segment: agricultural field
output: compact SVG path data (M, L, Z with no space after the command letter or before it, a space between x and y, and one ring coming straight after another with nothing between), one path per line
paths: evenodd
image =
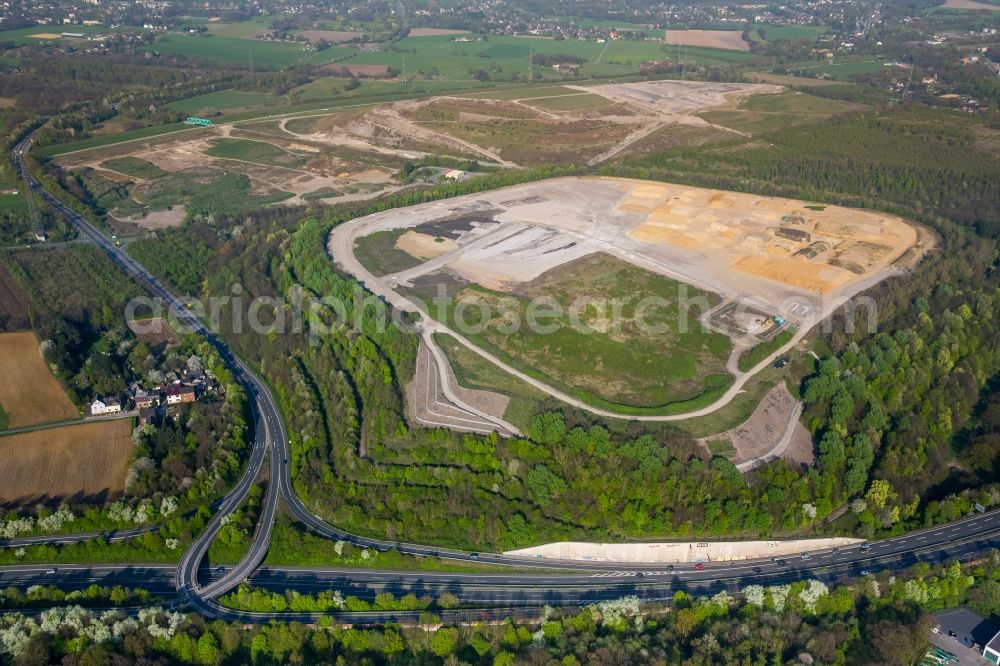
M0 385L0 404L6 417L7 428L17 428L79 417L79 412L48 368L39 351L39 341L33 332L0 333L0 375L4 378Z
M591 93L580 92L574 95L559 95L548 98L534 98L529 105L539 110L555 112L592 110L610 106L612 102L607 98Z
M282 148L271 143L253 140L225 138L209 140L209 146L203 153L209 156L248 162L261 163L273 166L286 167L298 167L303 165L306 161L302 156Z
M752 135L808 123L818 122L838 113L847 112L858 109L857 105L795 91L787 91L769 95L761 95L741 100L729 109L710 110L698 115L706 121Z
M63 27L39 25L31 27L2 31L4 41L16 44L29 44L41 41L80 42L71 38L65 38L60 35L65 30L75 33L90 34L104 34L109 32L108 28L101 26L88 26L78 25ZM121 26L119 30L129 30L129 27Z
M57 504L65 502L102 502L118 498L123 491L132 447L131 437L132 419L123 419L77 424L0 436L0 504L7 506L22 506L36 503Z
M810 63L799 66L790 66L786 68L795 71L801 76L814 77L820 75L841 81L849 81L853 75L883 70L888 67L898 72L899 68L885 61L871 59L818 65Z
M206 94L174 102L166 106L184 113L199 116L212 116L216 113L240 111L277 106L287 103L284 98L277 98L261 93L226 90Z
M220 64L245 64L252 58L253 62L261 66L279 69L307 60L316 64L330 61L332 54L319 59L313 58L321 54L330 54L330 50L318 52L300 45L282 42L270 42L212 35L193 35L177 33L168 33L160 37L156 42L143 47L146 50Z
M106 170L111 170L123 175L144 180L151 180L165 176L167 172L152 164L134 157L123 157L114 159L106 160L100 163L100 167Z
M846 85L834 80L811 78L778 74L767 72L749 72L745 75L749 80L785 86L793 86L799 88L836 86L837 85Z
M27 203L24 196L20 194L0 194L0 214L11 212L21 212L27 210Z
M267 31L275 18L271 16L261 16L234 23L209 21L204 24L208 31L213 35L221 37L247 39L252 39L257 35Z
M667 45L677 45L714 48L741 51L749 51L749 44L743 40L741 31L737 30L679 30L667 29L665 41Z
M770 25L755 25L753 30L749 32L752 39L759 39L763 36L766 41L774 41L808 39L815 39L829 32L828 28L824 26L798 25L786 25L782 26Z
M894 264L919 241L915 228L899 218L833 206L645 181L593 177L554 179L371 215L334 227L327 248L337 265L398 308L427 313L431 332L460 337L479 349L481 359L545 392L577 405L628 415L664 416L681 414L717 402L737 380L746 382L799 340L835 303L891 273ZM486 376L468 369L469 356L452 347L449 353L457 380ZM470 388L490 389L474 379L462 384Z

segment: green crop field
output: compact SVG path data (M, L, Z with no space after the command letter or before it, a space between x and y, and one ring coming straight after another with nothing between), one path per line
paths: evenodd
M559 267L522 286L515 296L447 279L415 286L414 294L428 301L444 283L454 297L439 313L437 306L430 308L430 315L444 319L449 325L519 369L592 404L620 409L659 410L713 400L732 382L724 367L732 344L727 336L707 331L693 322L694 312L686 313L690 325L682 332L677 325L679 283L606 255L594 255ZM512 332L503 330L509 320L524 322L531 298L550 297L561 306L561 315L540 319L550 330L522 325ZM608 322L609 310L589 306L582 309L579 320L585 328L575 325L568 316L573 302L578 298L603 299L606 304L618 298L623 304L619 322ZM646 297L660 298L658 306L640 314L634 305ZM496 315L483 319L480 304ZM655 334L640 324L640 316L647 326L659 329ZM696 297L709 295L696 290Z
M308 58L316 53L305 49L299 45L280 42L269 42L211 35L194 35L171 33L163 36L154 43L143 47L147 50L211 62L231 64L248 64L252 58L255 65L277 68L282 68Z
M526 86L522 85L516 88L507 90L496 90L485 92L470 93L458 96L463 97L467 97L502 100L513 100L566 95L578 95L581 91L561 86L544 85L542 86Z
M24 196L20 194L0 194L0 213L14 213L28 210L27 209L27 203Z
M292 197L291 193L276 190L266 194L250 195L251 183L246 175L231 172L227 173L212 168L201 168L176 172L134 188L132 192L134 198L153 209L165 209L175 206L183 205L190 211L205 213L232 213L277 202Z
M91 35L107 34L113 32L138 29L121 26L114 30L101 26L65 25L41 25L31 27L4 31L0 32L0 38L5 42L11 42L15 44L37 44L49 41L70 41L71 38L60 38L56 40L39 39L32 35L53 34L59 35L63 32Z
M225 90L194 97L171 103L168 107L184 113L196 115L201 111L212 109L219 111L225 111L233 109L246 109L275 106L287 103L285 99L272 97L263 93L246 92L231 90Z
M210 140L210 146L205 152L207 156L246 161L274 166L291 167L297 167L305 164L305 159L270 143L245 139L219 138Z
M150 180L165 176L167 172L153 164L141 159L129 156L129 157L116 158L107 160L100 164L101 167L129 176L146 180Z
M849 111L856 107L837 100L818 97L803 93L788 91L783 93L753 96L740 103L738 110L707 111L697 114L706 121L729 128L754 134L773 131L788 127L821 121L834 114Z
M60 144L55 144L38 149L37 152L43 156L48 157L84 150L92 149L125 142L150 138L168 134L193 133L199 131L204 131L204 128L196 128L179 123L174 123L163 125L156 125L123 133L98 136L70 143Z
M683 47L671 46L661 51L660 57L668 57L677 62L683 61L687 63L699 65L726 65L737 64L749 61L755 57L751 52L719 49L703 47Z
M892 65L884 61L874 60L863 60L859 61L817 65L813 64L806 64L796 67L790 66L786 69L802 72L806 76L815 76L819 74L824 74L835 79L847 80L854 74L864 73L881 70Z
M795 25L780 26L772 25L755 25L753 30L750 31L751 36L756 38L758 34L757 30L759 29L763 31L767 41L795 40L800 39L814 39L828 33L829 29L823 26Z
M838 101L808 94L789 91L775 94L757 95L748 98L741 103L740 108L752 111L767 113L828 114L850 109L850 106Z
M599 95L591 93L581 93L576 95L560 96L549 98L538 99L530 103L531 106L550 111L575 111L600 108L612 105L612 101Z
M604 76L637 73L641 62L665 57L658 40L633 41L623 40L601 44L595 41L559 40L525 37L492 36L482 42L456 42L447 36L405 38L390 50L372 53L359 51L344 64L371 64L388 66L401 71L405 68L409 75L435 75L460 80L472 80L471 70L485 70L496 81L510 80L513 74L527 74L529 55L538 54L553 57L564 55L583 59L582 76ZM739 62L749 58L750 54L714 49L691 49L687 53L691 63L716 64ZM533 71L548 80L561 80L565 77L548 66L535 65Z
M272 23L280 17L272 16L259 16L242 22L234 23L204 22L205 27L214 35L222 37L246 39L253 38L254 35L267 31Z
M524 58L532 55L532 49L528 45L520 44L496 44L477 54L481 57L492 59L505 59Z

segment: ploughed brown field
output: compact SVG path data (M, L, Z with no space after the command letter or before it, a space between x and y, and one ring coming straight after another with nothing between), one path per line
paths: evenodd
M671 45L679 45L749 51L749 44L743 40L741 32L737 30L667 30L665 43Z
M39 501L52 502L114 499L122 494L131 452L131 419L105 420L37 430L31 432L0 436L0 505L20 505Z
M63 389L47 367L39 352L39 341L31 331L0 334L0 389L0 402L7 416L9 429L74 418L79 415L77 409L69 399Z

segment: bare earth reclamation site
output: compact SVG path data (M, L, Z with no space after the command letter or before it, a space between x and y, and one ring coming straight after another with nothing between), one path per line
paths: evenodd
M423 386L441 404L459 405L481 419L480 429L515 430L509 423L449 391L447 360L436 347L435 337L446 336L529 386L579 407L604 415L649 420L677 420L709 413L727 404L747 379L800 340L811 327L856 294L897 271L896 261L918 244L917 228L894 216L806 202L647 181L590 177L553 179L371 215L336 227L328 240L334 262L392 304L408 312L422 312L423 339L439 366L433 389ZM458 311L482 312L505 304L522 318L533 300L541 297L570 310L580 299L596 301L576 310L589 329L582 332L558 316L547 332L504 329L498 319L474 321L471 333L460 326ZM611 327L602 297L632 303L650 295L659 298L652 315L626 304ZM781 345L752 368L740 371L739 355L782 334ZM638 324L661 324L653 334ZM448 306L428 305L443 295ZM437 425L450 424L443 415Z

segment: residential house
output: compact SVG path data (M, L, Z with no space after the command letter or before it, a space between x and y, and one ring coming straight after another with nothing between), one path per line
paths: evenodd
M146 410L159 404L159 396L157 395L148 393L142 390L140 390L135 393L134 399L136 408L140 410Z
M109 397L103 398L97 397L90 405L89 411L92 416L100 416L121 413L122 411L121 401L116 397Z
M159 421L159 415L156 409L149 408L140 410L138 415L137 422L138 426L141 427L148 424L157 425Z
M164 392L166 397L166 404L171 405L194 402L196 399L196 394L193 386L179 384L175 384L167 387Z

